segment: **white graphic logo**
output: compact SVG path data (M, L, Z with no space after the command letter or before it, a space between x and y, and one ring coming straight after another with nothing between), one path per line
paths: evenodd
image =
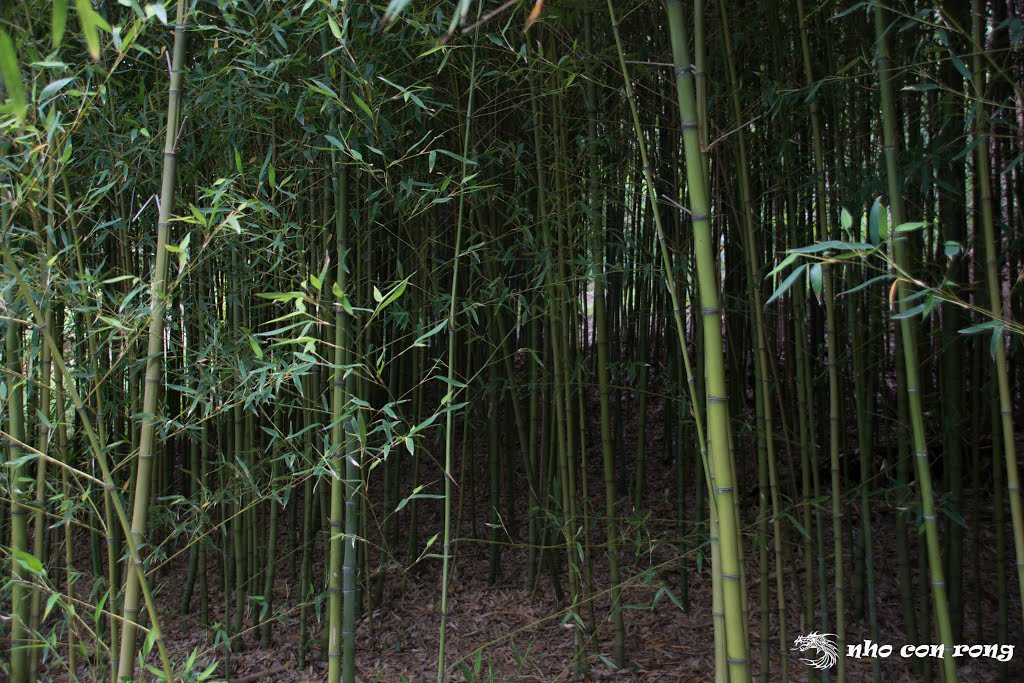
M829 638L836 638L835 634L812 632L806 635L798 636L795 640L793 650L804 652L811 650L815 650L817 654L817 659L801 658L801 662L818 669L828 669L835 665L838 659L838 649L836 643Z

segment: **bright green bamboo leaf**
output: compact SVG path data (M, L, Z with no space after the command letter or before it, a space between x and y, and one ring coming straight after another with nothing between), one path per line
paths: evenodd
M4 30L0 29L0 71L10 102L11 110L20 120L24 120L27 107L25 92L17 62L16 52L11 38Z
M89 53L94 60L98 60L100 55L100 41L99 32L101 28L109 32L111 27L93 8L90 0L76 0L76 8Z
M327 14L327 21L331 32L338 41L342 43L344 42L342 33L339 26L336 21L331 14Z
M852 226L852 217L848 210L844 207L841 211L840 219L841 225L844 229L849 230Z
M463 163L469 165L476 165L476 162L448 150L442 149L437 149L436 151L441 154L443 154Z
M378 314L399 298L403 294L408 283L408 277L393 288L387 295L383 295L381 299L379 299L379 303L374 312L374 316ZM379 292L375 286L374 291L374 298L377 299Z
M35 576L40 577L45 576L46 572L40 560L30 553L24 551L16 548L13 551L16 562L26 571Z
M60 47L66 28L68 9L67 0L54 0L51 18L51 28L52 46L55 48Z

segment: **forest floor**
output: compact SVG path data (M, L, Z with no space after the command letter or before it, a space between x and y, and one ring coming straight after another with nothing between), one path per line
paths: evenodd
M626 667L611 667L613 629L609 594L600 592L582 614L597 629L590 636L587 681L712 682L714 667L710 564L692 548L687 555L689 610L675 604L683 598L675 516L673 464L663 461L661 406L656 400L650 407L647 508L642 517L625 512L628 529L621 540L622 597L626 630ZM477 463L476 486L466 488L451 578L447 646L450 681L571 681L574 631L564 623L567 605L556 599L550 574L543 572L535 592L526 589L527 559L523 528L514 542L505 532L500 574L492 586L487 583L489 544L471 539L475 514L477 534L487 536L486 439L470 451ZM196 597L191 614L180 614L181 586L187 572L187 555L181 554L159 573L157 597L165 640L174 661L182 661L197 647L200 661L220 660L216 680L229 676L234 683L326 681L326 651L322 648L327 602L309 611L308 622L313 643L304 668L298 668L299 629L297 608L279 616L273 627L273 645L261 649L255 627L234 644L230 658L196 619ZM394 563L385 569L381 604L358 621L357 670L360 681L436 681L441 561L427 558L411 569ZM883 682L898 683L926 680L913 668L915 661L898 656L901 645L935 643L934 636L910 642L903 631L894 501L883 494L872 501L873 554L880 643L894 645L893 655L879 660ZM965 533L965 619L963 644L997 643L996 540L990 500L974 498L982 519ZM804 563L795 531L786 548L789 559L783 568L788 642L780 651L774 559L769 546L769 681L780 681L781 657L787 658L790 682L811 681L815 670L800 661L800 653L790 651L794 637L822 627L803 623ZM755 539L756 496L744 498L748 620L755 681L760 672L760 583ZM1007 577L1010 596L1008 644L1023 648L1021 608L1012 571L1012 537L1007 537ZM996 660L962 658L959 669L962 683L987 683L999 680ZM287 559L279 567L274 611L295 605L298 582ZM224 598L214 552L209 554L210 621L224 623ZM593 583L600 590L609 585L600 529L592 530ZM420 546L441 527L438 507L420 503ZM588 478L591 509L603 510L603 483L593 448ZM850 681L871 681L872 659L846 658ZM926 581L915 569L913 579L918 622L930 604ZM871 636L866 617L858 617L847 622L847 643L860 643ZM1024 681L1024 650L1010 660L1007 681ZM317 587L323 585L324 556L318 543L313 562ZM588 444L597 444L596 409L588 412ZM832 555L831 516L823 509L825 548ZM624 442L630 451L635 441L635 420L626 420ZM917 538L907 544L915 567L924 558ZM829 602L833 600L833 561L825 560ZM859 513L856 500L850 499L847 514L856 521ZM852 555L846 556L847 586L851 586ZM525 519L525 496L519 495L520 519ZM285 526L288 537L302 532ZM404 549L405 528L397 530ZM849 553L852 534L843 540ZM750 469L752 458L738 465Z

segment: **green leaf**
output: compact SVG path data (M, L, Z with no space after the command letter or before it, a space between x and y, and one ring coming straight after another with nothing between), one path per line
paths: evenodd
M45 570L40 560L30 553L15 548L13 551L16 562L23 569L34 576L40 577L45 576Z
M795 261L799 258L799 254L791 253L781 262L767 275L765 279L769 279Z
M93 8L90 0L76 0L76 9L78 13L80 23L86 42L88 50L94 60L98 60L100 55L100 46L99 29L102 28L109 32L111 27Z
M18 66L15 48L9 35L4 30L0 29L0 71L11 105L12 111L19 120L24 121L27 108L25 90L22 82L20 70Z
M844 295L848 295L863 289L877 282L894 279L895 276L889 274L882 274L884 275L877 276L859 284L852 288L843 292Z
M813 293L818 299L820 301L822 300L823 280L822 267L820 263L813 263L808 271L808 276Z
M424 334L420 335L413 344L413 346L422 346L426 340L442 331L447 325L448 320L444 319Z
M52 593L47 600L42 619L44 622L51 612L60 597L60 593Z
M944 244L944 253L947 258L951 260L963 253L963 247L958 241L948 240Z
M852 226L852 217L848 210L844 207L841 211L840 219L841 225L844 229L849 230Z
M393 288L387 295L383 295L381 299L379 299L379 303L374 312L374 315L378 314L402 295L408 283L408 277ZM374 291L374 297L376 300L380 293L375 286Z
M887 236L887 220L885 208L882 206L881 197L877 197L874 201L870 210L868 227L869 235L869 240L873 245L878 246Z
M953 53L951 49L949 53L951 62L964 79L970 83L972 80L972 75L963 61L954 53Z
M154 2L146 5L145 10L146 17L156 16L162 24L166 25L168 22L168 18L166 10L162 3L158 2Z
M806 264L802 264L793 271L778 287L765 303L766 306L771 303L783 295L797 280L806 267Z
M801 254L817 253L829 250L840 251L870 251L875 247L871 244L860 242L849 242L834 240L828 240L803 247L789 249L790 253Z
M341 32L340 28L335 19L328 13L327 20L330 31L339 42L344 42L343 36Z
M247 337L250 346L258 359L263 359L264 354L257 341L251 335Z
M920 304L900 312L892 316L892 320L903 320L924 313L926 308L925 304Z
M959 333L967 335L971 335L993 330L1002 330L1002 324L997 321L986 321L986 322L960 329Z
M66 28L67 17L68 9L67 0L54 0L51 21L51 26L52 46L57 49L62 41Z
M892 232L897 233L911 232L918 230L928 225L928 222L907 222L897 225Z
M66 86L75 80L73 76L57 80L50 83L40 92L39 97L40 100L46 99L55 95Z
M375 119L372 111L369 107L359 96L354 93L350 93L351 97L355 102L366 114L370 118L371 122Z
M1003 331L1002 324L998 327L993 329L990 344L990 357L995 358L1000 344L1002 343Z
M443 154L463 163L469 165L476 165L476 162L448 150L442 149L437 149L436 151L441 154Z

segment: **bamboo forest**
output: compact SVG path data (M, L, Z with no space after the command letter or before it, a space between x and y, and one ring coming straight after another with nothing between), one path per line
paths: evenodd
M2 0L0 25L0 681L222 683L616 681L716 683L1012 683L1024 680L1024 523L1019 446L1024 446L1024 0Z

